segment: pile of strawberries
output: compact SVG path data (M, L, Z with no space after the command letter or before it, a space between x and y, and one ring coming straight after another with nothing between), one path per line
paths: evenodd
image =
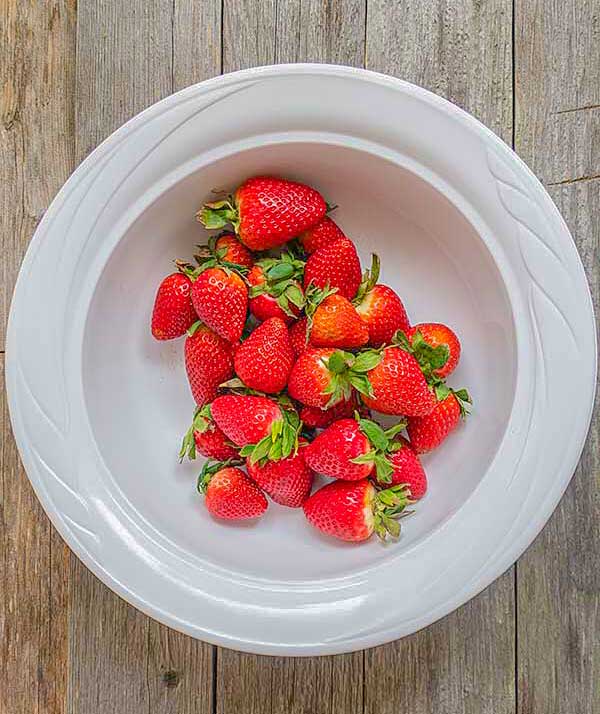
M398 518L427 491L427 479L418 455L438 447L459 423L470 401L467 391L450 389L445 381L460 360L460 343L453 330L439 323L410 324L402 300L391 288L379 283L379 260L374 254L371 269L363 273L354 244L332 220L325 199L309 186L273 177L253 177L244 182L231 197L204 205L196 216L208 230L234 227L200 246L193 264L176 260L178 270L164 279L158 289L152 317L152 334L160 341L185 336L185 365L196 408L191 426L183 440L180 457L194 459L198 453L208 458L197 483L210 514L223 519L258 518L268 509L266 494L276 503L293 508L302 507L308 522L325 533L349 541L364 541L375 532L382 538L399 536ZM397 418L390 428L380 425L370 410ZM316 473L334 479L310 495Z

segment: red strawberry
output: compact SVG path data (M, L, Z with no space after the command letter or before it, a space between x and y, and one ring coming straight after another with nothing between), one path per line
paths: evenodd
M427 383L418 363L412 355L398 347L389 347L383 351L381 361L369 372L367 376L372 388L373 396L364 396L363 401L370 408L385 414L412 416L423 416L432 411L436 402L435 398Z
M338 293L330 294L326 291L310 289L311 302L307 307L309 339L311 345L321 347L357 348L365 344L369 338L369 331L366 324L359 315L350 301Z
M303 184L278 178L268 177L254 177L245 181L229 199L205 204L198 214L198 219L209 229L225 227L228 223L233 225L241 241L253 251L262 251L281 245L321 220L325 215L327 208L325 201L317 191Z
M294 258L288 253L283 253L280 258L267 258L260 261L256 264L247 276L247 280L250 285L249 300L250 311L259 320L265 320L271 317L279 317L288 323L297 318L304 305L304 295L301 283L304 267L304 263Z
M257 483L259 487L269 495L273 501L281 505L296 508L301 507L311 491L314 475L312 471L307 465L303 456L306 447L301 444L298 452L278 461L268 461L262 465L258 462L253 464L250 459L247 459L247 468L249 476Z
M369 334L369 344L375 347L390 344L397 330L406 330L410 327L407 315L402 302L396 293L390 287L376 283L379 277L380 263L378 256L373 253L371 270L366 272L354 302L357 311L368 326Z
M283 408L275 402L263 396L230 394L216 398L211 405L211 414L216 424L235 445L243 447L239 454L243 457L249 456L253 462L268 458L274 461L288 456L298 448L298 435L301 425L297 413L290 408Z
M284 389L294 362L294 354L285 322L276 316L267 320L257 327L236 351L234 358L235 371L244 384L249 388L267 393L277 393Z
M389 533L395 539L399 536L400 526L396 518L401 517L406 506L410 503L405 489L401 486L394 486L379 493L367 478L359 481L335 481L323 487L311 495L305 502L303 508L306 518L314 527L327 534L346 541L357 542L367 540L375 531L383 541Z
M375 468L378 481L390 483L394 469L390 455L396 447L393 439L407 425L403 421L386 430L372 420L360 418L358 419L343 419L335 422L325 429L306 449L305 458L308 464L316 471L330 477L346 480L356 480L369 476Z
M218 386L233 376L233 346L206 326L199 323L191 335L186 338L184 350L186 371L192 393L197 405L201 407L210 402L216 397Z
M265 397L246 395L229 394L217 397L211 405L211 413L215 422L232 441L238 446L256 443L265 437L270 435L274 423L282 421L283 416L280 406L275 402Z
M393 450L387 458L393 468L393 472L387 484L395 485L400 484L405 484L410 493L410 498L414 501L418 500L424 496L427 490L427 477L418 456L415 452L405 440L400 437L393 445ZM383 479L380 483L386 483Z
M179 455L181 461L187 455L190 460L196 459L196 451L205 457L221 461L238 458L238 451L217 425L213 422L209 405L195 410L192 424L183 439Z
M431 373L441 379L445 379L456 367L460 359L461 347L458 337L449 327L440 323L421 323L411 328L406 332L411 342L415 356L427 373L428 356L433 351L422 348L426 347L442 349L442 354L446 354L446 360L442 367L436 368L431 364Z
M264 495L245 473L238 468L219 464L204 469L199 480L198 490L205 495L206 507L213 516L228 520L237 520L253 518L260 516L267 510L268 502Z
M219 261L229 263L236 266L241 266L248 269L252 268L254 264L254 260L252 255L248 249L238 240L235 234L225 232L217 238L214 247L214 252Z
M306 290L311 283L316 287L323 289L327 287L332 289L337 288L338 293L349 300L353 299L361 283L362 277L360 262L353 242L346 238L340 238L332 243L316 250L309 258L306 264L304 274L304 286Z
M322 220L310 228L302 232L298 237L301 244L305 252L309 255L313 253L318 249L332 243L339 238L346 238L346 236L336 223L330 217L325 216Z
M355 411L365 409L358 404L358 400L353 396L348 400L343 400L329 409L322 409L314 407L304 406L300 412L300 418L304 425L309 428L314 428L323 429L339 419L348 418L353 416Z
M297 358L308 346L307 329L307 317L303 317L295 322L290 328L290 338L293 349Z
M186 332L197 320L197 316L191 301L190 293L192 282L189 277L180 272L169 275L162 281L156 294L152 316L151 329L154 338L158 340L168 340L183 336Z
M374 351L368 350L356 355L331 348L308 348L299 357L293 367L288 380L288 392L290 396L305 405L322 409L329 408L344 400L350 400L354 388L363 394L370 394L370 386L366 373L381 360L381 355Z
M407 430L412 448L418 453L425 453L438 447L457 426L461 417L465 415L471 402L469 395L466 390L453 391L442 385L435 390L442 399L437 401L433 410L427 415L408 419Z
M191 288L192 302L199 318L219 335L230 342L236 342L241 338L247 315L248 291L245 283L237 273L218 267L210 267L201 271Z
M373 471L374 463L357 463L352 460L365 455L371 451L371 444L354 419L348 418L336 421L328 427L311 442L306 448L304 454L305 461L314 471L330 477L346 480L357 480L365 478Z

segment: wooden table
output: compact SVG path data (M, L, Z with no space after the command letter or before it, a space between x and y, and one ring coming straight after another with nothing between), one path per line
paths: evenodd
M570 226L587 269L597 310L600 296L600 0L44 0L1 0L0 103L2 279L1 284L2 340L12 287L27 243L51 199L78 162L126 119L173 91L222 72L274 62L316 61L354 65L389 73L432 89L473 113L520 153L547 187ZM299 660L245 655L194 641L145 617L110 592L69 552L43 513L19 464L3 396L0 511L0 713L68 712L72 714L320 712L351 714L355 712L597 714L600 710L600 424L597 413L580 466L562 502L541 535L515 566L473 601L428 629L396 643L349 655Z

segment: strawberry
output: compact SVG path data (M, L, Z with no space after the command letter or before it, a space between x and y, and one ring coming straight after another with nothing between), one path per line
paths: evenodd
M184 350L186 371L192 393L197 405L201 407L210 402L216 397L218 386L233 376L233 346L206 326L198 322L190 329L190 333L186 339Z
M255 263L252 255L248 249L238 240L234 233L228 232L224 232L218 236L210 238L208 245L198 246L198 253L194 256L199 264L203 263L206 258L214 258L222 265L239 270L242 269L251 269Z
M254 518L262 515L268 507L267 499L261 491L243 471L227 464L228 462L211 465L207 462L198 482L198 490L205 495L205 503L208 510L212 515L222 519L231 520L238 520Z
M437 378L444 379L455 370L460 358L461 347L458 337L449 327L440 323L421 323L405 331L411 343L415 357L420 363L426 374L430 371ZM435 367L441 360L431 362L431 355L439 354L445 355L445 361L440 368Z
M290 340L296 357L299 357L302 352L308 347L307 325L308 321L305 316L294 322L290 329Z
M236 191L233 197L224 200L208 203L198 212L197 216L207 229L221 228L228 224L233 225L240 239L250 250L261 251L276 247L285 243L322 219L326 212L327 206L323 198L315 189L300 183L272 177L254 177L245 181Z
M457 426L461 418L467 415L471 399L467 391L463 389L456 391L452 390L444 385L440 385L435 389L439 399L430 413L424 416L409 418L407 430L412 448L418 453L424 453L432 450L441 444L446 438Z
M389 483L394 470L389 457L394 447L393 437L407 425L403 421L385 431L379 424L364 418L352 419L348 418L334 422L315 438L305 451L305 459L312 469L324 475L345 480L357 480L369 476L375 468L378 480Z
M244 384L249 388L270 394L279 392L285 388L295 358L286 323L278 317L272 317L259 325L239 347L236 351L234 358L235 371Z
M307 520L317 529L329 535L346 541L357 542L367 540L375 531L383 541L389 535L396 539L400 533L400 525L396 519L404 515L405 508L410 502L406 489L401 486L395 486L378 492L368 478L357 481L335 481L323 487L314 493L304 502L303 509Z
M305 291L311 284L318 288L337 288L338 293L349 300L354 298L361 283L362 278L360 261L354 245L348 238L341 238L316 250L309 258L305 265L304 278Z
M329 409L322 409L314 407L303 406L300 412L300 418L304 425L309 428L314 428L323 429L339 419L352 417L356 411L364 408L360 407L357 400L354 395L348 400L342 400L334 406Z
M393 485L404 484L409 491L411 500L416 501L423 497L427 490L427 477L418 456L405 439L399 436L392 446L392 451L388 457L388 462L392 465L393 471L390 476L389 480L381 479L377 479L379 483L385 483Z
M436 400L425 379L418 362L411 354L398 347L390 347L383 350L382 358L376 366L368 372L367 377L372 389L372 396L367 395L363 396L364 403L370 408L385 414L412 416L424 416L433 410Z
M313 253L318 249L332 243L339 238L346 238L346 236L336 223L330 217L326 216L323 219L313 226L299 234L298 239L306 254L309 255Z
M166 277L161 283L156 294L153 310L151 324L152 335L158 340L168 340L183 336L190 327L196 322L197 318L190 296L192 281L187 275L177 272Z
M370 475L373 469L373 462L367 463L356 463L353 459L368 454L371 448L369 440L361 430L356 420L351 418L345 418L337 421L330 425L309 444L304 453L305 462L315 471L329 477L347 480L358 480L363 479Z
M308 348L299 357L293 367L288 380L288 392L290 396L305 405L322 409L329 408L344 400L350 400L354 388L362 394L373 394L366 373L379 363L381 356L377 351L368 350L356 355L331 348Z
M398 330L407 330L410 326L404 305L396 293L390 287L377 283L379 277L380 263L378 256L373 253L371 271L366 271L354 301L357 311L368 326L369 334L369 346L380 347L391 343L393 337Z
M298 452L278 461L268 461L262 465L258 462L254 463L248 458L246 463L249 476L257 483L259 487L269 495L273 501L281 505L296 508L301 506L309 495L311 490L314 476L313 472L307 465L304 458L305 444L301 442Z
M249 307L252 314L259 320L265 320L271 317L278 317L289 323L293 322L299 315L304 305L304 295L301 283L304 269L304 263L296 259L289 253L283 253L280 258L267 258L258 262L248 274L247 279L250 286L249 297Z
M247 315L248 293L246 285L241 277L236 273L228 269L215 266L202 269L192 286L191 291L192 302L199 318L219 335L230 342L237 342L241 338Z
M196 459L196 451L205 457L221 461L238 458L238 451L212 419L210 405L206 405L195 410L192 424L185 435L183 439L179 455L181 462L186 456L191 460Z
M282 400L278 403L262 396L230 394L218 397L211 403L211 414L216 424L235 445L242 447L240 454L243 458L249 456L253 463L269 459L274 461L288 456L298 449L298 436L301 425L297 413Z
M307 306L306 313L308 320L307 331L311 345L321 347L357 348L365 344L369 338L369 329L350 301L341 295L325 290L321 290L311 286L307 292Z

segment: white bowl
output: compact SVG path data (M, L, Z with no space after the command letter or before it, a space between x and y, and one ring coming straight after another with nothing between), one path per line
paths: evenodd
M169 625L210 642L255 652L302 655L335 653L371 646L414 632L465 602L510 566L540 530L560 498L577 463L590 420L596 369L595 331L590 296L580 261L566 226L542 186L511 150L477 121L453 105L413 85L365 71L321 65L289 65L249 70L211 80L173 95L140 114L112 135L78 168L52 204L33 239L20 274L11 311L7 357L7 383L14 431L28 475L51 520L75 552L105 583L137 607ZM182 342L156 343L149 334L149 320L155 289L176 256L186 257L207 235L194 220L195 209L217 188L230 188L256 173L270 173L307 181L339 207L334 217L357 243L365 265L372 250L382 257L383 281L399 291L413 321L446 321L460 334L465 354L450 383L469 388L476 402L472 417L436 453L424 458L431 490L406 522L399 543L350 545L324 538L306 524L302 512L272 505L260 523L237 526L211 520L194 488L198 464L179 465L175 454L194 409L183 369Z

